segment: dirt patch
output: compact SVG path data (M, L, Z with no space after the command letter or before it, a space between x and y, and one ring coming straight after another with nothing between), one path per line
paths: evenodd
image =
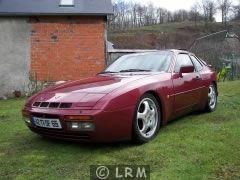
M216 123L221 123L226 121L230 121L231 119L230 120L229 116L217 115L213 116L212 115L211 119L209 119L211 122Z
M215 174L217 179L239 179L240 177L240 166L225 166L227 167L222 167L217 170Z
M124 49L170 49L174 48L177 49L181 48L185 49L189 47L190 45L194 40L193 36L186 32L182 32L178 31L180 32L168 33L137 33L133 35L126 34L122 34L109 37L109 40L114 43L115 47L115 48Z

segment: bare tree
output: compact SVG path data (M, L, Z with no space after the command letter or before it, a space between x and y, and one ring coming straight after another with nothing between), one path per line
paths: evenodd
M169 11L168 10L166 14L167 16L167 22L172 22L173 21L173 17L171 12Z
M232 5L232 1L230 0L218 0L218 8L220 9L222 17L222 23L226 24L225 25L225 29L227 26L227 21L229 12Z
M234 6L233 9L234 15L233 20L240 20L240 0L239 1L238 5Z
M184 10L180 10L173 12L169 11L166 9L160 7L156 8L151 2L147 5L143 5L139 3L132 1L118 0L114 0L114 15L109 17L110 22L108 23L109 27L110 28L116 30L122 30L126 29L139 27L149 25L153 25L158 23L161 24L169 22L182 22L187 20L194 21L195 21L195 25L196 24L198 20L202 20L199 8L198 9L197 4L194 8L193 7L191 12ZM211 4L205 4L207 5L203 7L207 7L206 11L207 15L207 19L212 21L214 13L214 7L216 6L211 6ZM203 0L207 2L212 2L212 0Z
M179 11L175 11L173 14L173 21L176 22L182 22L188 19L189 19L189 13L185 10L177 10Z
M199 17L200 17L200 9L201 7L199 3L197 2L195 2L191 8L190 14L189 17L190 15L190 20L193 20L195 22L195 26L197 26L197 22Z
M155 12L156 10L153 4L151 3L149 3L146 10L146 17L148 17L148 23L149 25L156 24L156 20L155 15L156 13Z
M206 23L211 22L215 21L214 20L214 15L215 15L217 11L216 4L214 0L202 0L202 7L204 15L204 18Z
M132 26L133 28L137 26L137 4L135 4L137 3L133 4L132 9L132 17L133 25Z
M157 11L157 19L159 20L157 20L159 24L165 23L164 22L164 9L162 8L158 8Z

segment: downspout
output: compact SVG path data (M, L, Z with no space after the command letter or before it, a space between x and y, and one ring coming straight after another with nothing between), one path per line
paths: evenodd
M105 67L103 68L106 68L108 60L108 55L107 40L108 40L107 33L108 25L107 20L108 22L108 18L107 15L104 19L104 29L105 27L104 32L104 41L105 45L104 43L105 49Z

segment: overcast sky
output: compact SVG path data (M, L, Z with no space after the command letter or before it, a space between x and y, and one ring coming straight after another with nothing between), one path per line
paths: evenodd
M171 11L174 11L179 9L183 9L190 10L192 5L197 1L197 0L126 0L124 1L129 1L138 2L142 4L146 4L146 5L150 3L151 1L155 6L159 7L162 7L167 9ZM219 12L215 17L218 22L221 21L221 16ZM231 0L235 3L233 4L238 4L236 3L240 0ZM201 0L198 0L199 1L197 2L201 2Z

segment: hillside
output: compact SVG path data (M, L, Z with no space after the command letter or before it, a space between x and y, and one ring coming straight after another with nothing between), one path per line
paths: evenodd
M188 49L192 42L197 38L205 35L223 30L225 30L224 26L220 23L214 23L206 25L203 23L199 23L196 25L192 22L185 22L181 23L171 23L161 24L151 26L147 26L135 29L120 31L113 31L109 30L108 38L110 42L114 42L115 48L126 49L160 49L175 48L180 49L178 48ZM240 22L234 22L229 25L229 28L239 35L240 35Z

